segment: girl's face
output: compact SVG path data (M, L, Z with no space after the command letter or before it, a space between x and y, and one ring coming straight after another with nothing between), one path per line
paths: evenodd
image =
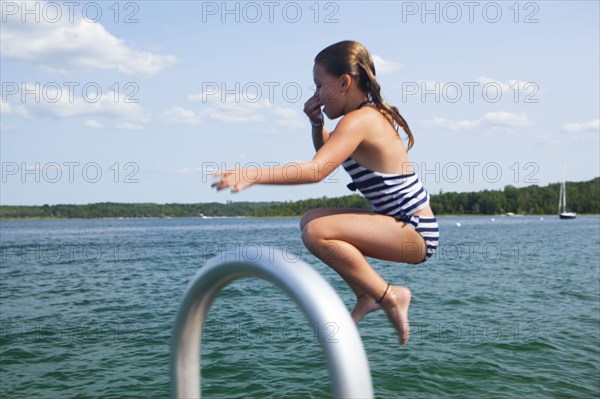
M315 64L313 68L313 76L316 87L316 97L319 101L321 106L323 106L323 113L330 119L335 119L343 115L344 104L342 100L345 98L341 95L342 91L342 78L334 76L328 73L322 65Z

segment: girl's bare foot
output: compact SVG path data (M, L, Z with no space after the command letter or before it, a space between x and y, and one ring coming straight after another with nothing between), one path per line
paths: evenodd
M381 305L377 303L375 299L366 294L363 294L357 297L357 302L354 308L351 313L353 321L357 324L368 314L381 308Z
M408 309L410 305L411 297L411 292L408 288L401 286L390 286L382 302L383 307L388 317L398 332L400 339L400 344L403 345L408 343L410 331L408 319Z

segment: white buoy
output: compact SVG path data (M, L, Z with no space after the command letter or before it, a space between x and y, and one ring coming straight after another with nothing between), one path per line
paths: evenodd
M461 227L461 223L460 222L456 222L456 226L459 227Z
M540 220L543 221L545 219L542 217L540 217Z
M490 219L492 220L490 221L495 222L495 219L493 218Z

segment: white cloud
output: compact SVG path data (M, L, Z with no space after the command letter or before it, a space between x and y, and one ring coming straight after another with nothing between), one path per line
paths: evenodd
M251 93L243 92L223 92L219 90L197 93L191 94L187 97L190 102L203 102L203 107L196 113L195 117L200 117L204 120L211 120L230 124L255 123L266 122L270 120L274 120L274 125L289 128L301 128L307 126L306 120L297 109L284 107L273 107L273 104L266 99ZM188 111L191 118L192 113ZM279 132L279 128L274 131Z
M565 124L561 127L561 131L570 132L597 131L600 130L600 119L595 119L588 122L580 123L574 122L576 123L569 123Z
M425 121L423 125L429 128L442 128L451 130L455 131L460 130L471 130L480 127L480 120L460 120L454 121L443 118L436 117L431 120Z
M182 107L176 106L172 106L158 114L159 119L167 123L176 124L185 124L196 125L202 123L202 121L199 117L195 115L193 111Z
M47 69L62 72L69 72L82 69L91 70L99 69L106 70L116 70L125 74L151 76L172 65L177 61L176 57L137 50L130 47L121 39L116 37L107 31L100 22L88 22L76 13L73 22L69 22L69 9L62 6L62 18L55 22L42 18L36 23L22 23L20 12L10 16L4 15L3 27L0 33L0 50L5 58L27 62L33 62ZM31 2L23 6L33 10L36 3L40 4L40 8L44 6L43 2Z
M0 114L5 115L7 115L12 113L12 108L9 103L4 101L0 101Z
M19 105L14 108L16 114L23 118L27 119L31 119L34 117L33 116L29 110L22 105Z
M532 123L524 112L519 113L499 112L489 112L484 114L483 118L481 120L483 124L491 126L503 128L506 127L524 127L532 125Z
M538 134L535 138L538 143L548 145L561 145L573 143L582 137L572 133L589 132L594 132L598 133L600 129L600 119L596 119L581 123L579 122L565 124L559 129L563 132L557 132L553 134ZM564 134L568 132L572 134Z
M539 134L535 136L536 142L540 144L551 145L562 145L572 143L575 141L573 136L560 135L556 134Z
M0 122L0 132L5 132L13 130L17 129L16 128L16 126L12 124L8 125Z
M102 117L112 120L114 126L119 128L134 129L139 129L150 121L150 114L137 103L127 102L127 97L122 95L116 97L109 95L102 96L97 99L92 97L87 98L75 96L71 97L67 94L54 88L43 88L40 84L25 83L21 90L25 90L36 101L30 101L14 108L14 113L22 117L30 119L36 117L47 117L59 119L66 119L78 117Z
M489 84L488 88L489 87L495 86L500 89L502 96L508 96L508 98L514 98L514 93L517 91L521 93L529 93L534 99L536 94L538 91L538 86L536 82L528 82L516 80L512 79L505 82L493 79L485 76L478 77L478 82L483 86ZM493 98L497 95L491 89L490 92L483 94Z
M263 122L266 120L263 115L255 114L244 109L217 109L212 107L201 111L201 115L211 120L222 122L229 124L235 124L250 123Z
M95 120L87 120L84 122L84 126L95 129L101 129L105 127L102 123Z
M529 126L533 124L524 113L494 112L489 112L484 114L481 118L472 120L449 120L444 118L436 117L431 120L424 121L423 126L430 128L442 128L454 131L480 129L484 131L488 128L495 129L500 129L522 127Z
M376 74L379 75L391 74L392 73L403 68L402 64L390 61L384 60L381 56L373 54L372 58L375 65Z
M277 126L278 125L289 128L303 128L308 126L308 121L304 118L300 112L295 109L291 108L280 108L278 107L273 110L273 112L279 119L275 122Z
M271 103L267 100L248 93L238 93L234 94L217 91L209 95L205 93L192 94L188 95L188 100L192 102L202 101L206 106L198 112L198 116L203 119L217 121L230 124L234 124L264 122L266 117L263 111L271 108Z

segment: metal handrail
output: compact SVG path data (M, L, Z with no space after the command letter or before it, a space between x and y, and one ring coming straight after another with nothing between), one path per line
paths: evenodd
M323 327L332 325L336 327L335 335L320 341L328 366L333 396L337 398L355 398L368 399L374 397L368 362L361 339L348 311L336 292L318 272L297 257L291 262L282 251L270 247L252 246L222 253L210 260L197 273L188 286L175 319L171 350L170 370L171 374L171 397L179 399L200 398L200 356L201 334L206 316L215 297L228 284L236 279L244 277L257 277L271 282L279 287L298 304L309 321Z

